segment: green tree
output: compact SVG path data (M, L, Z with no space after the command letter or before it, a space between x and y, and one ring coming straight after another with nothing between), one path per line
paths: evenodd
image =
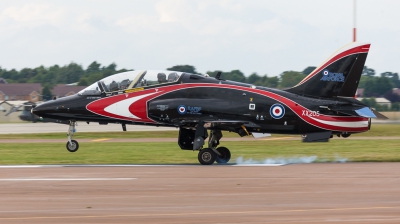
M100 70L101 64L100 64L95 61L91 63L86 70L86 73L90 74L91 73L99 72Z
M278 77L274 76L275 77L269 77L266 75L263 76L254 83L257 86L262 86L272 88L277 88L279 83L279 81Z
M364 66L362 73L362 75L370 76L374 76L375 74L375 70L367 67L368 66Z
M383 95L392 90L393 87L391 82L390 81L387 77L370 77L365 81L364 94L365 97L369 97L373 96L378 97Z
M291 71L284 71L280 76L280 80L279 87L282 88L286 88L294 86L297 84L307 76L301 72Z
M377 104L375 107L376 110L381 112L384 111L389 111L388 105L381 105Z
M209 71L206 73L213 77L215 77L216 76L218 72L221 72L221 79L226 80L234 81L239 82L246 82L246 78L244 74L239 70L233 70L230 72L214 71Z
M382 73L381 72L381 77L385 77L389 79L391 82L393 87L400 88L400 82L398 73L386 72Z
M82 77L79 81L77 85L80 86L88 86L89 84L86 78Z
M262 78L256 73L252 73L246 80L246 82L250 84L254 84Z
M18 82L23 83L27 83L29 79L33 78L37 73L35 69L26 68L22 69L19 73L19 78Z
M379 94L379 96L381 96L390 91L392 91L393 86L389 79L386 77L378 77L375 82L377 94Z
M111 63L110 65L105 68L105 70L107 70L114 71L115 73L117 66L115 63Z
M375 108L377 105L376 99L373 97L371 98L364 98L360 101L370 107Z
M59 71L57 75L58 78L57 83L68 83L66 84L78 82L81 77L83 76L84 72L83 68L81 66L73 62L66 66L63 66Z
M42 90L42 96L44 101L52 99L52 93L48 85L46 85Z
M374 78L374 77L365 76L361 76L359 83L358 88L365 88L367 80Z
M117 65L114 63L112 63L106 67L101 68L101 64L100 64L95 61L90 64L86 70L83 69L82 66L72 62L72 63L61 67L58 65L54 65L47 68L43 66L40 66L33 69L29 68L25 68L20 71L14 70L16 69L8 70L4 69L0 67L0 77L5 79L9 83L14 83L18 82L23 83L40 83L44 86L48 86L50 88L57 84L62 83L72 83L79 82L81 78L85 78L87 83L92 83L103 78L113 74L128 71L130 70L125 69L121 69L117 71ZM81 84L85 84L85 80L82 80Z
M391 110L394 111L400 111L400 103L398 102L394 102L396 103L392 103Z
M244 82L246 81L246 77L245 77L244 73L243 73L239 70L231 70L233 71L224 74L224 78L226 78L228 80L240 82Z
M374 79L370 78L365 81L364 92L364 97L366 97L377 96L376 91Z
M308 75L317 68L314 66L309 66L303 70L302 73Z
M278 77L274 76L274 77L267 78L266 82L265 82L264 86L272 88L277 88L279 84L279 80Z

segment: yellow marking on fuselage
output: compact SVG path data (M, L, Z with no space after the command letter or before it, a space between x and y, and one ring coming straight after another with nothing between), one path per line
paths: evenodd
M144 88L143 87L139 87L139 88L128 89L123 92L128 93L136 92L144 90Z

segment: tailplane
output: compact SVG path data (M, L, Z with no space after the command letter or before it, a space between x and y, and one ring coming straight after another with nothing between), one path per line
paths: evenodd
M355 95L370 46L370 44L360 43L353 42L341 48L330 57L294 87L288 89L285 91L301 95L325 98L336 97L354 97Z

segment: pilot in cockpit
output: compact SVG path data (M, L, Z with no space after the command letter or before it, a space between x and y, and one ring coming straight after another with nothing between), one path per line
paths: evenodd
M170 73L168 76L168 82L173 82L178 80L179 76L177 73Z
M166 75L163 73L158 73L157 76L158 82L161 83L167 82Z
M118 91L119 90L118 85L119 84L115 81L112 81L109 86L110 91Z

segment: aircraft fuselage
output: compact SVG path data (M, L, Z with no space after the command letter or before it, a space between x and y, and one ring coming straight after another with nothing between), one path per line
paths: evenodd
M35 114L44 115L49 118L92 122L109 123L144 124L162 126L183 126L197 123L201 120L230 120L247 122L246 127L249 132L300 134L329 130L340 133L344 132L349 133L368 131L368 118L355 117L336 113L320 107L322 105L349 105L354 100L345 98L321 99L297 95L289 92L241 83L214 79L214 78L191 74L183 74L179 82L175 83L136 88L124 93L114 93L95 95L76 95L62 98L44 103L35 109ZM231 126L222 123L215 128L230 130Z

